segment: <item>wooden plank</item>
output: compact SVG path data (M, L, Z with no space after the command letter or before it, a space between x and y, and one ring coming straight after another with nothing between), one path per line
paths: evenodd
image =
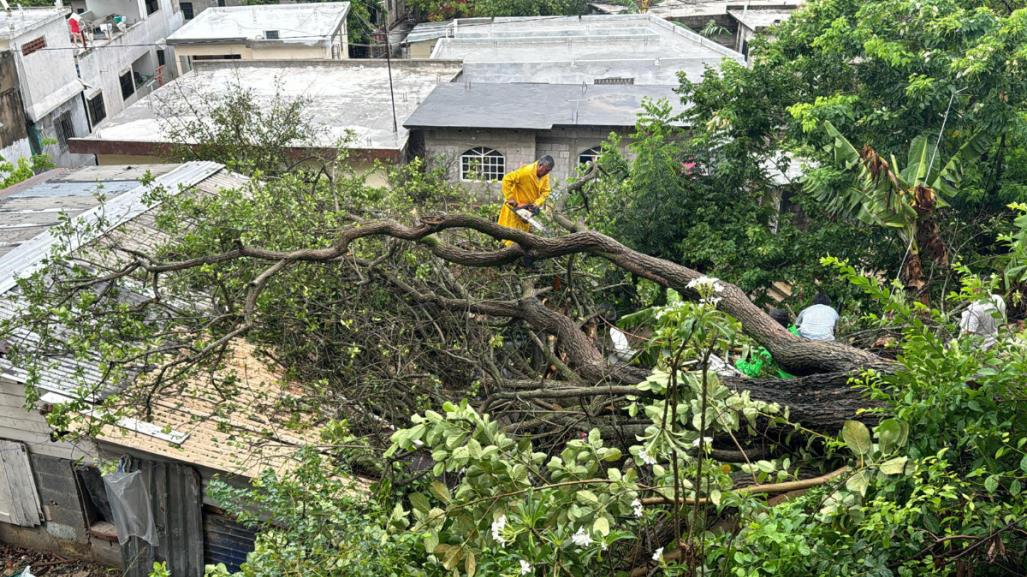
M81 441L75 444L64 442L52 442L48 434L45 435L7 427L0 424L0 438L15 440L24 443L27 447L30 453L65 459L75 461L84 459L88 463L95 462L97 453L94 444L90 441Z
M24 444L11 441L0 440L0 466L4 469L11 500L10 514L13 523L22 526L34 527L41 524L42 514L41 505L30 463Z

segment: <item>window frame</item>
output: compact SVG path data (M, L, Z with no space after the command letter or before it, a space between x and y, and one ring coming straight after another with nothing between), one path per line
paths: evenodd
M74 128L74 124L72 120L70 111L63 111L54 121L53 125L55 134L57 138L59 148L66 151L69 147L69 139L75 137Z
M193 2L180 2L179 5L181 11L182 11L185 21L191 20L195 17L194 6Z
M130 68L122 74L119 74L119 81L123 100L126 100L130 97L135 94L136 90L134 79L133 70ZM125 77L127 76L129 81L128 83L132 88L126 92L126 86Z
M597 161L602 152L602 145L597 145L578 152L578 162L579 166L584 166L591 162ZM590 160L583 160L586 158Z
M500 182L506 173L506 162L505 155L496 149L485 146L477 146L466 150L460 155L459 175L461 182ZM477 178L468 178L470 171L470 162L476 161L480 162ZM487 158L489 162L485 163Z
M87 98L87 110L91 122L94 127L106 118L106 107L102 91L92 98ZM97 117L97 109L96 102L99 102L99 117Z

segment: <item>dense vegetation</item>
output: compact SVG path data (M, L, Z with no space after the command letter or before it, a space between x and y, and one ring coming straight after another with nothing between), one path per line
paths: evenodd
M773 31L775 41L756 42L752 67L728 65L680 91L694 105L676 119L667 103L652 103L640 117L626 156L612 137L598 163L559 191L544 217L555 234L545 238L495 226L495 205L480 205L429 161L391 171L389 188L370 187L339 158L296 166L279 153L308 130L301 103L278 100L262 110L245 91L209 105L216 123L170 127L203 143L180 151L184 158L213 158L254 177L248 186L207 197L153 188L157 225L170 241L145 252L124 250L124 237L106 235L88 255L54 253L49 271L20 283L28 305L18 323L40 335L46 354L16 346L7 354L36 378L50 355L102 360L107 379L126 388L106 401L107 420L146 405L147 396L215 365L235 338L248 338L305 388L291 408L324 416L324 445L303 451L301 467L287 475L268 472L249 490L219 485L217 500L261 533L241 575L549 575L891 576L1023 574L1027 563L1027 509L1021 494L1027 475L1027 339L1011 321L990 349L956 328L960 308L998 291L1016 308L1027 273L1027 109L1027 10L967 0L816 0ZM798 310L820 289L842 298L844 343L818 343L794 337L755 306L777 280L794 289L783 305ZM759 346L796 379L745 379L717 368ZM610 324L629 331L636 354L629 364L610 357ZM83 405L69 404L47 415L59 430L89 432L69 425ZM781 181L771 166L803 163L803 180ZM82 232L67 222L56 231L67 239ZM519 266L526 253L539 263L535 270Z

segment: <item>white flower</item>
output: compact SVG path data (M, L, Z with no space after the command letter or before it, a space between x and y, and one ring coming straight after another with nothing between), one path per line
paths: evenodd
M652 560L658 562L662 560L663 553L664 549L665 548L661 547L657 549L656 549L653 555L652 556Z
M589 534L585 532L583 528L579 527L576 533L571 538L572 542L579 547L585 547L589 546L593 542Z
M723 289L723 285L715 278L704 275L688 282L686 286L689 288L699 291L705 289L720 293Z
M708 447L712 445L713 441L713 437L702 437L694 440L691 445L697 448L700 446L700 443Z
M532 570L532 565L528 562L523 559L519 560L520 568L520 575L528 575Z
M424 442L422 440L418 439L414 439L411 443L415 446L413 447L419 448L424 446Z
M649 465L656 465L656 460L652 457L642 448L638 453L638 457L644 464Z
M608 545L604 542L600 542L600 550L604 552L608 550Z
M633 509L633 513L636 518L641 518L643 514L643 508L642 504L640 500L636 498L632 501L631 506Z
M507 519L504 513L492 523L491 528L492 538L501 545L505 545L507 543L502 534L502 532L505 527Z

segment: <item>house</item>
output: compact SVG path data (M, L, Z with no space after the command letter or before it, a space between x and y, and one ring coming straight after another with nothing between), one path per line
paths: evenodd
M292 147L295 156L335 156L339 146L347 149L349 166L371 174L375 160L396 164L405 161L408 153L409 132L404 126L406 119L438 84L449 82L459 71L459 63L443 61L394 61L390 64L379 60L342 60L338 61L287 61L267 62L245 61L195 62L193 70L108 120L91 135L73 140L72 145L76 152L96 155L99 164L149 163L168 158L174 145L169 126L179 126L202 116L210 101L238 89L250 90L261 102L270 103L277 94L288 100L303 99L306 113L318 131ZM376 171L370 181L380 184L384 182Z
M698 0L690 2L681 2L674 0L655 1L649 8L648 13L666 20L686 26L695 31L700 31L710 27L710 38L739 52L746 53L747 43L756 30L767 25L758 20L751 21L747 24L738 19L735 13L756 12L765 12L770 22L787 19L796 10L804 4L806 0L747 0L743 2L736 0ZM599 2L593 2L588 4L593 14L616 15L625 14L628 8L624 5ZM774 11L778 15L770 15Z
M551 175L555 182L574 176L580 167L599 156L601 144L613 132L627 137L632 131L644 101L667 99L680 112L682 107L671 86L568 84L466 84L455 82L438 86L406 122L406 127L417 133L422 141L424 155L446 166L451 180L466 182L497 182L507 172L547 154L552 155L556 162Z
M154 394L148 415L139 403L116 399L117 385L103 382L96 361L55 356L38 377L38 400L26 406L28 373L0 356L0 541L123 566L128 577L148 577L154 560L166 560L174 577L201 577L204 563L223 563L235 569L253 545L253 533L226 515L208 489L214 477L242 487L268 467L281 473L294 467L300 446L318 443L319 415L303 414L299 428L276 417L294 413L281 409L281 403L294 403L296 391L279 370L265 365L251 345L238 341L232 348L221 371ZM245 180L216 163L194 162L177 165L105 166L50 171L0 192L0 318L11 319L22 302L16 279L38 270L56 241L49 229L60 220L59 206L71 218L94 223L104 219L104 228L77 242L77 251L87 251L97 243L111 240L143 247L160 237L144 197L151 187L140 182L147 174L168 191L207 194L247 185ZM158 527L154 546L134 537L120 545L98 465L121 458L129 471L140 470L150 493L149 511ZM86 419L101 415L100 401L122 408L113 424L103 425L98 434L75 442L57 441L43 414L79 395L84 389L86 405L80 410ZM33 343L34 335L21 328L11 339L18 344ZM237 395L227 399L217 390L229 376ZM95 193L101 188L109 199L101 207Z
M717 67L723 59L742 60L738 54L687 29L650 14L628 14L613 16L528 17L459 19L444 23L429 23L416 25L404 42L410 57L421 57L427 52L431 58L461 60L466 65L462 79L474 81L575 83L628 78L634 83L678 85L678 72L683 72L691 80L700 81L706 66Z
M600 146L611 132L629 137L646 101L666 100L678 111L684 110L674 89L679 86L681 75L698 82L708 68L718 68L724 60L743 62L742 55L686 29L649 14L567 17L497 18L458 20L439 26L414 27L406 42L412 54L431 46L431 57L462 60L462 72L454 83L437 87L406 123L420 145L418 152L446 166L451 180L495 182L506 172L548 153L557 161L551 176L557 181L574 176L581 165L598 156Z
M794 11L795 7L777 8L772 7L762 8L753 8L747 7L742 9L729 9L728 13L737 23L737 31L735 37L735 50L743 54L748 58L749 51L748 44L757 33L763 32L769 28L788 19Z
M205 10L167 38L167 45L175 47L179 74L190 70L194 61L207 60L336 60L349 58L346 21L350 6L349 2L329 2L323 3L283 4L213 7Z
M82 97L83 87L77 75L73 53L74 48L69 37L66 21L69 10L53 8L20 8L0 11L0 50L13 55L0 61L0 84L4 93L4 126L0 131L5 159L14 162L35 153L47 153L55 163L61 166L73 166L90 160L70 152L68 141L73 137L88 134L90 129ZM21 113L15 115L16 101L20 99Z
M177 0L85 0L85 11L80 14L82 32L76 43L80 47L75 53L75 62L82 82L85 86L85 95L90 123L90 132L107 117L114 115L174 77L177 70L167 64L173 61L173 50L161 46L165 38L183 24L184 16Z

